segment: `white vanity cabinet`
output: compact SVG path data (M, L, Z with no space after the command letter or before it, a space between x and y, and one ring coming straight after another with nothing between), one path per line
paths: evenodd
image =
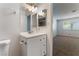
M22 55L25 56L46 56L46 34L42 34L44 35L39 35L27 38L28 37L25 37L21 36L20 45L21 43L22 51Z

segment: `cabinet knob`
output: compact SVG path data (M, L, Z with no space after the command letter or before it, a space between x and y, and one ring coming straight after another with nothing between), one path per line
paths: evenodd
M39 40L42 41L42 39Z
M25 42L23 40L20 42Z
M44 55L42 56L46 56L45 50L44 52L43 50Z
M28 42L25 42L25 46L27 43Z

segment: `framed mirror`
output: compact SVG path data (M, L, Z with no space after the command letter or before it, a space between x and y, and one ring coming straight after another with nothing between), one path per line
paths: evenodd
M32 22L32 30L33 32L37 30L37 13L33 14L32 15L32 20L31 18Z
M45 9L43 10L42 11L38 13L38 25L39 27L46 26L46 22L47 16L47 10Z

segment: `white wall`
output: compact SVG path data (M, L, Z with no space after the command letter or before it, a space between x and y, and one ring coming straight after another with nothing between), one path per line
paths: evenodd
M0 39L5 38L6 39L7 38L11 40L10 47L10 53L9 51L10 55L19 55L20 54L19 51L20 53L19 49L19 45L18 41L20 30L20 20L19 13L20 9L19 11L20 5L16 3L3 3L1 4L0 5ZM17 13L15 14L11 13L14 11Z
M57 28L58 32L58 35L71 36L75 37L79 37L79 31L75 30L63 30L63 20L58 20L57 25L58 30ZM67 19L64 20L68 20L72 22L73 22L77 21L75 22L79 22L79 18L77 17L75 18L74 18L69 19L71 18Z
M58 18L59 19L63 19L75 17L79 17L79 3L54 3L53 10L54 8L54 16ZM76 12L71 12L74 10L76 10Z
M53 32L53 37L56 37L57 33L57 20L54 16L53 19L53 21L52 26L53 24L52 28Z

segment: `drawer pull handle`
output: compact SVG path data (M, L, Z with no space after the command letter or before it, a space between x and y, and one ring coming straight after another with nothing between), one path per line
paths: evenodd
M23 40L20 42L25 42Z
M39 40L42 41L42 39Z

